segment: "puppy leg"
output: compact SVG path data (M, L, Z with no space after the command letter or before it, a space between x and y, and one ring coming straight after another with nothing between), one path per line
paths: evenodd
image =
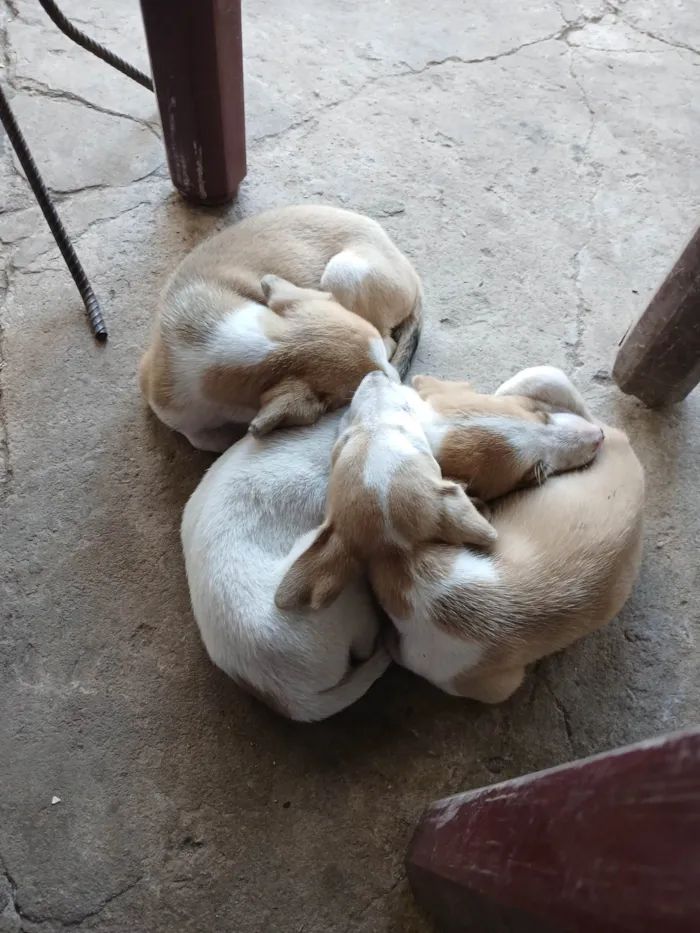
M393 260L370 244L356 244L332 257L325 268L320 284L322 288L331 292L341 305L372 323L383 337L389 357L402 379L406 376L419 339L423 317L420 283L410 264L398 254Z
M522 684L525 674L525 669L522 665L490 672L482 675L457 677L452 683L450 692L482 703L493 704L502 702L509 698Z
M581 395L562 370L551 366L539 366L523 370L504 383L496 390L495 395L519 395L532 398L550 407L552 411L567 411L579 415L589 421L594 421Z
M245 435L247 429L245 425L237 424L230 424L215 428L205 429L194 432L183 432L193 447L205 451L217 453L222 453Z
M484 501L482 499L468 494L469 485L467 482L447 476L443 476L444 480L448 482L453 483L464 490L469 500L476 510L489 522L492 512L491 507Z
M287 379L263 394L261 398L261 408L250 424L249 431L255 437L264 436L279 426L290 426L309 425L315 423L327 408L306 383L296 379Z

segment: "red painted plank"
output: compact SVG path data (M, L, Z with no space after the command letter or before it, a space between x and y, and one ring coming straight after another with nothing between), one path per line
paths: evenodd
M439 919L449 933L489 933L502 930L517 933L698 933L700 926L700 730L667 736L436 802L424 814L408 849L407 872L416 898Z

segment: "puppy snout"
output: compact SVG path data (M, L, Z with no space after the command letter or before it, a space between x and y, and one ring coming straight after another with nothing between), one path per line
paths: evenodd
M604 433L601 428L596 425L588 424L584 430L582 430L582 440L584 444L589 445L589 448L595 453L600 449L604 441Z

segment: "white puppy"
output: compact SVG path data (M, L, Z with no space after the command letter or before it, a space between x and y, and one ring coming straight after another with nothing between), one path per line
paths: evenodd
M281 611L274 603L275 590L298 555L307 545L308 532L322 519L332 449L342 414L324 416L314 427L282 431L260 440L248 436L233 446L210 469L186 505L182 523L182 542L194 614L211 660L245 689L285 716L302 721L319 720L335 714L361 697L391 662L379 638L380 622L367 583L357 579L330 608L319 614Z

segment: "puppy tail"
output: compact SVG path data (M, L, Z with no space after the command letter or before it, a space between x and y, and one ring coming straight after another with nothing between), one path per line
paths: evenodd
M381 639L378 639L374 653L367 659L351 669L335 686L314 695L304 717L305 721L315 721L324 719L336 714L359 700L385 671L391 663L391 659Z
M418 345L423 325L424 315L421 292L419 292L411 313L394 329L392 336L396 343L396 347L391 361L403 381L407 374Z

